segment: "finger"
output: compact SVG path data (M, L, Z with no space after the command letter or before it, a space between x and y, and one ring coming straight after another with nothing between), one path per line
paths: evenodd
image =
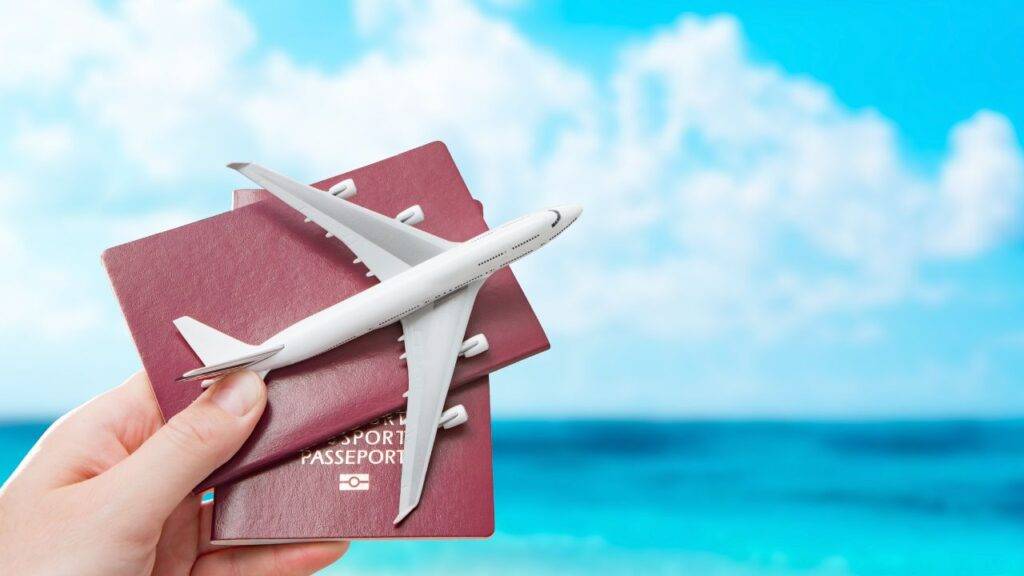
M304 543L235 547L209 553L200 557L196 562L192 572L192 576L209 576L227 574L244 574L248 576L304 576L312 574L338 560L347 550L350 544L346 541Z
M31 479L26 484L42 489L59 487L90 478L110 468L134 450L162 424L162 419L145 372L138 372L126 380L123 384L96 397L61 417L47 430L24 460L18 475ZM90 438L89 443L81 442L82 438Z
M158 404L147 374L143 370L134 374L119 386L97 397L88 404L89 423L85 418L76 419L70 423L75 426L94 426L99 423L106 429L114 431L128 453L132 452L162 426L163 420ZM81 416L87 414L83 409Z
M93 434L98 431L113 432L122 443L128 453L132 452L159 428L164 423L148 378L145 372L139 370L120 385L97 396L58 420L47 434L62 445L47 450L53 452L65 448L80 447L81 441L63 442L69 438L80 440L82 434Z
M177 506L164 523L155 550L154 563L150 573L154 576L167 576L187 574L198 555L197 544L199 531L200 497L195 495L189 495Z
M262 380L254 373L246 371L229 375L205 392L193 403L172 418L130 456L104 476L113 492L143 518L161 522L197 484L234 454L250 434L263 412L266 402L266 390Z
M133 453L165 423L148 376L144 371L139 371L120 386L114 389L112 394L102 396L103 401L101 405L104 421L114 432L128 454Z

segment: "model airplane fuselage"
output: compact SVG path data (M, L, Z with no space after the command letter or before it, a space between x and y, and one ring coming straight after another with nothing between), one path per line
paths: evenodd
M531 214L480 235L294 324L267 340L261 348L283 346L280 352L249 367L253 371L267 371L286 366L315 356L382 327L393 324L412 313L479 280L484 279L497 270L543 246L573 222L582 210L577 206L562 206Z
M465 421L466 413L460 406L443 413L444 402L458 355L471 356L486 351L488 345L484 334L465 340L465 330L477 292L491 274L543 246L570 226L583 210L579 205L565 205L526 215L462 243L448 241L416 229L408 219L393 219L346 201L354 192L355 183L348 181L336 185L329 191L316 190L255 164L231 164L234 168L325 229L328 236L343 241L381 282L293 324L258 345L243 343L186 315L173 322L205 366L185 373L181 380L204 380L204 385L225 373L248 368L261 374L308 359L382 327L401 321L409 371L409 385L399 514L396 524L412 511L419 502L437 427L447 428Z

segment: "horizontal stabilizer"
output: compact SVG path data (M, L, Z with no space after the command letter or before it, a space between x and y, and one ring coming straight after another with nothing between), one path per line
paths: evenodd
M257 363L269 358L283 349L285 345L282 345L272 348L260 351L220 363L202 367L185 373L175 381L184 381L214 379L229 373L244 369Z

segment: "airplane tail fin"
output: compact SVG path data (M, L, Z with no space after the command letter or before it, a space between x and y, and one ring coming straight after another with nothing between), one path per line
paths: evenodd
M201 368L187 372L177 380L194 380L199 379L210 380L231 372L246 368L272 356L281 350L283 346L265 349L242 342L188 316L184 316L174 320L174 324L182 336L204 364ZM265 375L265 370L261 375Z
M218 364L237 357L248 355L255 351L256 347L240 341L198 321L188 316L182 316L173 322L178 331L206 366Z

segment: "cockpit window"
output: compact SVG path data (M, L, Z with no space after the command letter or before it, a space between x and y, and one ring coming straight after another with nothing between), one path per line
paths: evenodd
M551 227L555 227L560 221L562 217L562 216L559 211L551 209L550 211L555 213L556 217L554 221L551 225Z

